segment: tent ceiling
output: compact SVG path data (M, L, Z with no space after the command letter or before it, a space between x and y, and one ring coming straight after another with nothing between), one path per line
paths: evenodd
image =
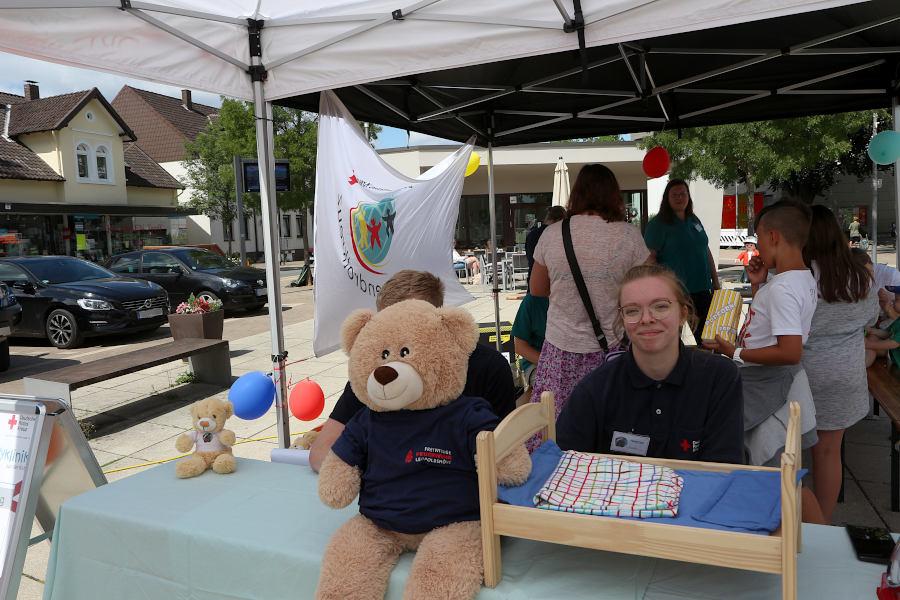
M584 57L576 50L424 73L334 90L357 118L463 142L475 132L481 144L486 143L492 116L495 146L603 135L889 107L900 78L900 4L895 0L875 0L865 3L747 23L587 48ZM318 110L318 93L279 100L279 104L314 111Z

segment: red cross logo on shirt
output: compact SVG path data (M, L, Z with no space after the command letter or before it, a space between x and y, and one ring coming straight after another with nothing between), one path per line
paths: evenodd
M692 445L691 444L687 439L683 439L680 443L680 445L681 449L685 452L687 452L691 449Z
M413 453L411 449L410 449L406 455L405 458L405 462L407 463L411 463L413 459Z
M11 430L15 427L18 422L15 415L12 415L8 422L9 428Z

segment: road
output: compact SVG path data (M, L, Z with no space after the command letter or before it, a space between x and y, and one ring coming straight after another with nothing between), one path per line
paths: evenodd
M96 360L164 343L171 340L169 325L164 325L156 331L142 334L87 338L81 348L62 350L53 347L47 340L12 338L10 347L11 365L9 370L0 374L0 393L23 393L22 377L68 366ZM282 272L281 283L284 325L294 324L312 318L314 305L312 287L293 288L288 285L298 274L285 268ZM223 339L231 341L270 330L268 310L253 313L227 312L224 324Z

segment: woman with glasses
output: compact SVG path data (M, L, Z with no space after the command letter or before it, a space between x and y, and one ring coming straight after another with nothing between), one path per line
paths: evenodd
M655 265L640 265L629 270L619 290L618 326L623 328L632 343L628 352L591 372L574 389L557 422L557 442L563 450L623 454L663 458L734 463L743 463L743 432L741 379L736 365L725 357L687 348L679 341L683 323L695 324L692 302L674 274L666 268Z
M695 308L698 323L692 328L697 345L701 344L700 336L707 316L712 297L712 292L720 287L716 265L708 245L709 240L702 223L693 211L693 204L687 182L680 179L672 179L666 184L658 214L648 222L644 235L644 239L656 262L671 269L689 292Z

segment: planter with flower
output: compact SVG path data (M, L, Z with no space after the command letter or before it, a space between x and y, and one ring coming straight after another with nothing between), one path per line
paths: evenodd
M222 339L224 320L224 314L221 301L217 300L209 302L202 298L198 298L191 294L187 300L178 305L175 312L168 317L172 337L177 340L187 338Z

